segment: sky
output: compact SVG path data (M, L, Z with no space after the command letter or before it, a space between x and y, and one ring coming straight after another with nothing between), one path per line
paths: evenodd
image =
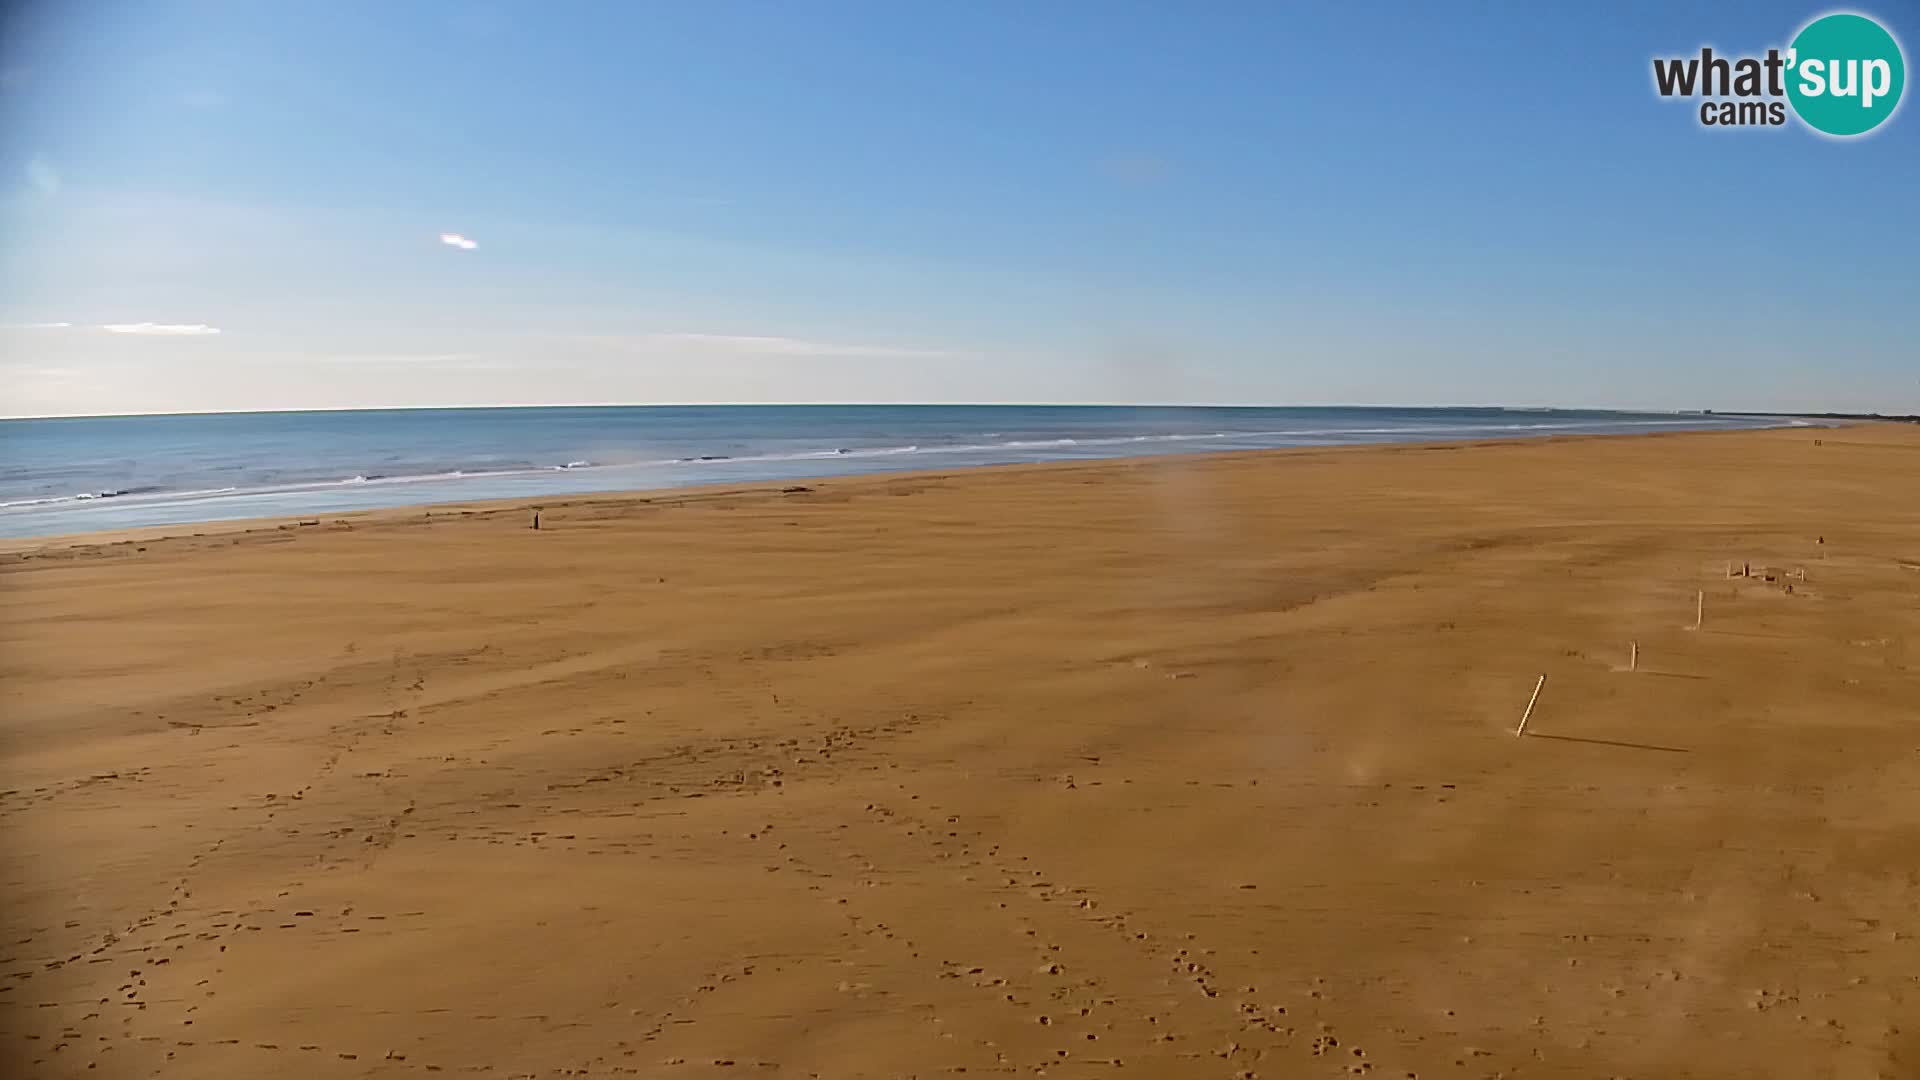
M1714 130L1652 89L1652 57L1780 48L1824 7L1773 3L1451 4L729 2L588 4L210 0L69 4L26 1L0 11L0 415L518 404L745 402L1022 402L1559 406L1920 412L1920 116L1910 104L1869 137L1831 140L1802 127ZM1884 0L1869 13L1915 51L1920 7Z

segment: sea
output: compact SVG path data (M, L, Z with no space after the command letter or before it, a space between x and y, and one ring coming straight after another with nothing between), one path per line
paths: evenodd
M868 473L1271 448L1783 426L1804 421L1706 414L1483 408L771 405L479 408L205 414L0 420L0 537L26 537L269 516L308 515L502 497L543 497L730 483L803 480Z

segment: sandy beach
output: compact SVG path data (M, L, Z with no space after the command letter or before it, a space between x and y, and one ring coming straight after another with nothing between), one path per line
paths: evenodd
M545 502L538 532L526 507L480 506L59 541L16 541L0 557L0 807L7 906L0 962L0 1072L17 1077L933 1077L1916 1077L1920 1064L1920 426L1870 426L1104 461ZM1525 737L1513 731L1544 674Z

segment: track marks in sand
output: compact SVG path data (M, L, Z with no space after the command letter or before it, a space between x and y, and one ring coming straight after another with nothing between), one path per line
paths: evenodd
M372 679L347 680L386 699L388 711L331 724L317 739L326 748L300 787L233 804L213 827L216 836L197 849L168 881L165 897L112 927L90 931L77 920L60 929L74 951L28 970L7 971L8 1000L19 1001L33 990L28 981L37 973L52 978L51 999L32 1003L37 1014L29 1022L8 1024L23 1040L68 1050L84 1045L105 1053L136 1039L145 1046L170 1041L159 1035L133 1035L137 1031L178 1026L190 1036L199 1002L216 993L214 977L187 980L170 977L198 953L224 953L231 936L264 929L275 913L262 906L216 908L199 903L200 879L211 862L232 850L273 848L284 835L298 835L302 828L281 821L329 783L365 737L393 733L393 724L406 716L405 699L424 689L425 667L397 652ZM253 716L294 705L306 690L328 683L325 676L248 694L213 697L214 708L248 708ZM48 800L78 798L99 783L127 779L166 785L181 780L144 768L124 774L106 774L42 793ZM408 808L388 818L388 829L361 837L361 848L381 849L392 844L393 831ZM96 972L79 968L124 966L128 974L111 986ZM313 912L283 913L274 927L292 929ZM172 1054L204 1043L198 1038L175 1038ZM185 735L197 735L210 725L181 726ZM66 1037L46 1042L55 1027ZM349 828L335 831L336 838L354 832ZM238 1045L236 1039L204 1044ZM17 944L40 944L34 937ZM61 969L77 969L69 979ZM357 675L374 673L363 665Z
M892 795L869 802L831 867L816 868L830 882L819 894L840 909L868 949L892 950L892 962L873 964L873 971L919 971L913 983L884 986L888 993L929 1016L930 1027L974 1050L968 1069L1086 1073L1132 1065L1181 1070L1221 1069L1224 1076L1295 1075L1309 1061L1345 1075L1373 1074L1378 1066L1366 1049L1314 1017L1313 1001L1259 991L1257 981L1272 970L1256 956L1220 958L1191 932L1157 928L1085 886L1060 881L1025 856L988 841L982 831L897 784ZM893 895L924 888L929 872L964 899ZM787 855L797 867L813 856Z

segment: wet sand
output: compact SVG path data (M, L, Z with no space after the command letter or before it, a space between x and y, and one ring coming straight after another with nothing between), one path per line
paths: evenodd
M7 905L0 961L0 1073L26 1077L932 1077L1916 1077L1920 1055L1920 427L1885 426L1093 462L546 503L537 533L524 507L417 510L139 538L17 543L0 560L0 810ZM1544 673L1527 737L1513 730Z

